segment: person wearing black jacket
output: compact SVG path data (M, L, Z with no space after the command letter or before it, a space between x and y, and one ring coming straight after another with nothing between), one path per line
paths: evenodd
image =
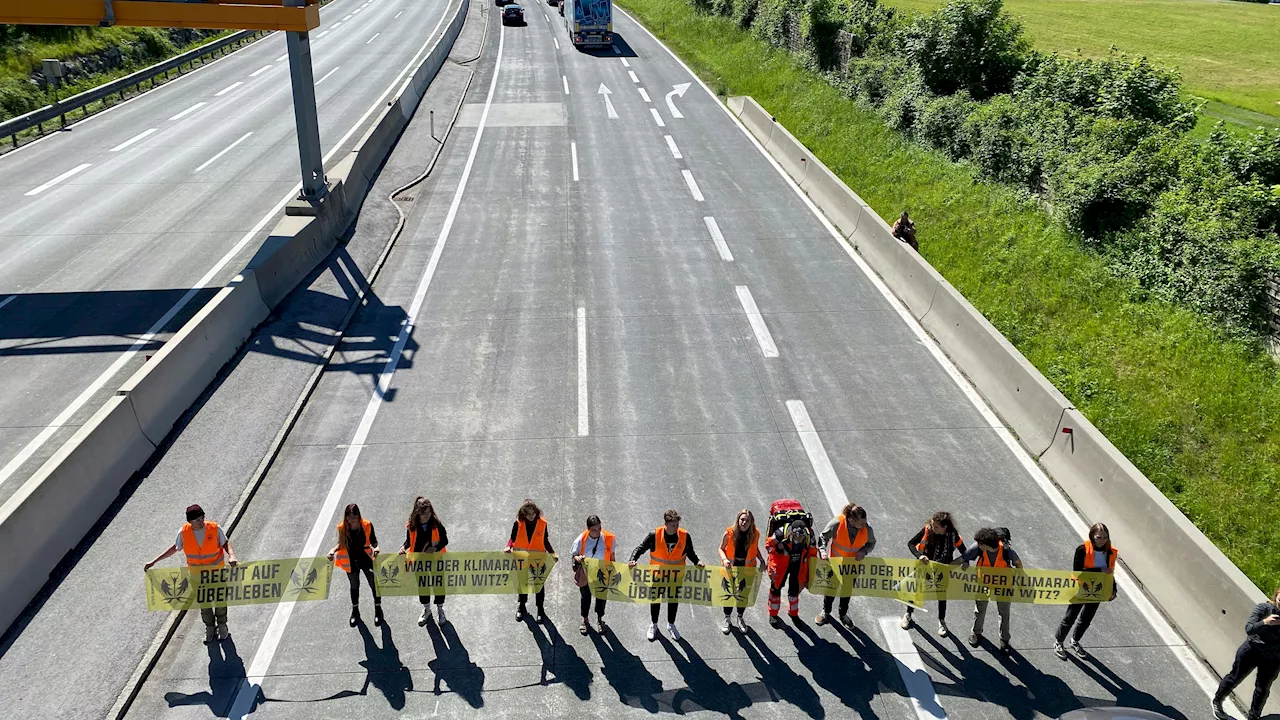
M437 516L430 501L420 496L415 499L411 514L406 524L406 537L399 554L414 553L443 553L449 543L446 529ZM423 607L417 624L424 627L431 618L430 607L432 596L426 594L418 596ZM434 597L439 625L443 626L446 621L443 605L446 598L442 588Z
M1248 716L1249 720L1256 720L1260 718L1269 694L1270 687L1280 671L1280 587L1276 587L1270 602L1261 603L1256 606L1245 624L1246 637L1236 654L1231 670L1222 680L1212 702L1212 710L1217 720L1226 720L1231 717L1223 710L1222 703L1249 673L1256 669L1254 692Z
M907 543L909 552L922 563L933 562L945 564L952 564L958 551L964 552L965 543L958 531L949 512L939 511L933 514L922 530L915 534ZM950 634L946 621L947 603L944 599L937 602L939 624L938 635L945 638ZM899 626L906 631L913 623L913 607L909 604Z
M1086 541L1076 548L1073 563L1073 570L1077 572L1101 572L1113 574L1118 553L1117 549L1111 544L1109 531L1105 524L1097 523L1090 528ZM1091 623L1098 609L1098 603L1090 603L1069 604L1064 617L1059 626L1055 639L1054 652L1060 659L1066 659L1067 655L1063 644L1074 623L1076 627L1068 646L1076 655L1083 655L1084 651L1079 642ZM1116 589L1114 583L1110 600L1116 597Z
M675 509L669 509L664 514L664 524L647 535L640 545L633 550L628 563L633 568L642 554L648 552L652 563L666 567L683 566L687 560L692 560L698 568L704 567L694 548L690 534L680 526L681 517ZM675 624L675 620L679 606L678 602L672 601L667 603L668 632L673 640L680 641L680 634ZM657 639L660 605L654 602L651 606L651 625L645 637L651 642ZM660 532L662 537L660 542L658 537Z

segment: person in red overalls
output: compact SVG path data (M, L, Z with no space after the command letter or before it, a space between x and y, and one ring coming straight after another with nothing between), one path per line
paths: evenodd
M768 570L771 582L769 598L769 624L775 628L780 626L779 614L783 584L788 584L788 615L798 619L800 590L808 580L809 559L817 556L818 552L808 525L802 518L793 521L785 528L778 528L766 542L766 551L768 555Z

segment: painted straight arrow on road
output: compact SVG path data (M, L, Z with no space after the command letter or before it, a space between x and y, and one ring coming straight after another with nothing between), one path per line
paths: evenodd
M598 94L603 96L607 112L608 118L613 119L617 119L618 117L617 113L611 101L609 96L612 92L602 83L601 83L598 90Z
M665 95L665 99L671 114L673 118L682 119L684 117L675 105L673 96L677 96L682 97L692 84L690 83L681 83L673 86L673 90Z

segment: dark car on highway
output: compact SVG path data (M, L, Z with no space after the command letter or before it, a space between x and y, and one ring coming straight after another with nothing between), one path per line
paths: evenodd
M524 18L524 12L520 5L516 4L509 4L504 7L502 15L502 20L503 24L523 25L525 21Z

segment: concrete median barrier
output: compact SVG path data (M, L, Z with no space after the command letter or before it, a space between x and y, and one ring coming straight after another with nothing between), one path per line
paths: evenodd
M757 103L751 97L739 96L727 98L727 104L731 110L760 142L762 146L767 146L770 137L776 125L773 118Z
M136 469L144 464L155 448L141 430L128 397L114 396L73 435L43 466L0 506L0 550L6 559L0 565L0 628L6 628L17 618L46 582L51 571L94 525Z
M803 187L812 156L808 149L796 139L793 135L777 122L773 121L773 128L764 146L767 152L774 157L787 173L795 182Z
M856 233L864 211L863 203L855 194L851 193L839 178L821 163L809 168L803 188L823 211L840 232L847 238Z

